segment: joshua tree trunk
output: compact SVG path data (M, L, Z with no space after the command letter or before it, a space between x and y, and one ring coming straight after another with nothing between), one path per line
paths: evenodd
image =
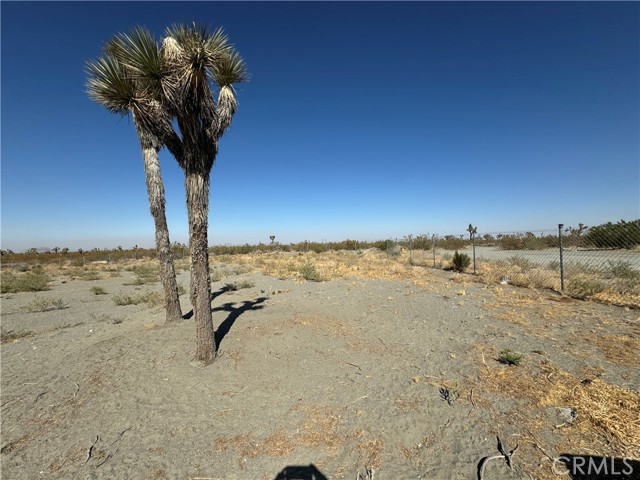
M172 252L165 212L165 192L162 180L158 155L159 147L143 133L139 132L142 149L147 189L151 214L154 220L156 247L159 263L159 273L164 292L166 318L166 322L179 321L182 317Z
M196 359L206 364L210 363L214 360L217 348L214 335L211 308L211 294L208 247L208 217L210 173L185 172L186 176L185 183L188 213L189 231L189 242L191 258L191 287L190 291L196 329Z

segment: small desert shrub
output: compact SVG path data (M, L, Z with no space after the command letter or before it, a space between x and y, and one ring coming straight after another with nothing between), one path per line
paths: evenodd
M10 331L0 333L0 343L11 342L18 339L34 335L34 333L30 331L20 331L18 332Z
M164 296L162 292L155 291L153 292L148 292L144 295L144 299L150 308L164 306L165 302L164 301Z
M90 316L94 321L101 322L105 322L109 323L114 324L114 325L123 323L124 319L121 317L115 317L111 315L107 314L100 314L98 315L94 313L91 313Z
M177 286L178 292L179 295L183 295L187 293L187 290L185 286L181 283L180 282Z
M539 237L530 232L523 235L516 235L512 234L504 235L498 240L498 245L501 250L539 250L552 247L557 246L558 241L556 236L552 235L541 237Z
M135 278L132 284L135 285L144 285L150 283L154 283L159 281L159 270L157 265L146 264L144 265L137 265L130 268L130 270L135 274Z
M60 298L58 299L47 299L43 298L35 297L33 301L31 302L25 307L26 311L33 313L50 311L62 309L67 308L68 305Z
M101 279L100 273L95 270L91 269L89 270L85 270L82 276L81 277L82 280L88 281L92 281Z
M601 273L597 269L585 263L581 262L565 262L564 267L564 274L568 277L576 276L582 274L592 274L596 275Z
M299 268L298 273L306 280L319 282L322 281L322 277L314 265L310 263L306 263Z
M223 280L227 276L226 272L221 269L216 268L210 271L210 278L212 282L217 282Z
M459 272L463 272L471 263L471 259L468 255L463 253L461 254L456 250L452 259L452 266L453 270Z
M523 359L523 356L508 349L503 349L500 354L497 360L503 364L516 366L520 365Z
M606 269L607 276L610 278L620 278L634 280L640 278L640 271L636 270L632 266L629 262L619 261L615 262L611 261L608 261L608 265Z
M469 241L452 235L448 235L441 239L436 240L436 247L441 248L447 250L457 250L465 248L469 245Z
M460 396L459 390L455 387L441 387L439 389L440 397L444 400L450 405L452 405L457 401Z
M255 287L255 283L247 279L241 279L234 282L230 282L225 284L225 287L227 291L236 291L242 289Z
M116 305L120 306L131 305L136 305L142 303L146 301L146 297L142 294L136 294L134 295L113 295L112 299Z
M572 279L568 282L567 289L567 293L573 297L582 298L586 298L606 290L606 285L601 281L596 278L582 277L577 277Z
M402 248L400 245L396 244L390 240L385 241L385 250L388 256L394 258L396 258L400 256L402 252Z
M515 255L508 258L508 262L513 265L520 267L523 270L528 270L530 269L532 265L531 261L527 259L520 255Z
M95 286L90 289L90 291L95 295L103 295L107 294L107 292L104 288L96 286Z
M149 307L164 306L164 296L162 292L154 291L147 291L143 293L137 293L133 295L114 295L112 298L115 304L119 306L136 305L143 303L147 303Z
M248 272L252 269L250 267L243 265L235 265L228 267L228 270L229 274L238 275L240 275Z
M1 275L1 293L34 292L48 290L49 277L43 273L28 272L23 274L15 275L8 272Z

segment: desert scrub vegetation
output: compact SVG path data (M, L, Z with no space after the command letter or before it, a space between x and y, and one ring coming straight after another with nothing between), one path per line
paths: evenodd
M16 340L27 337L35 335L35 332L25 330L16 332L12 330L5 332L0 332L0 343L14 342Z
M95 286L90 289L90 291L91 293L97 296L100 295L105 295L108 293L104 288L96 286Z
M127 270L133 272L135 277L131 285L143 285L151 283L155 283L159 281L159 269L158 265L154 264L140 264L127 268Z
M314 265L310 263L306 263L299 268L298 273L306 280L319 282L323 281L323 277Z
M255 286L254 282L248 279L240 279L233 282L226 283L224 287L227 291L235 291L243 289L251 288Z
M622 220L614 224L610 222L589 228L585 238L585 242L598 248L608 248L631 249L640 245L640 219L630 221L626 221Z
M32 272L21 273L15 274L11 272L2 272L0 279L1 293L35 292L48 290L49 286L50 278L46 275L42 269L36 269Z
M559 241L557 235L536 236L533 232L527 232L524 234L513 234L499 235L497 241L497 246L503 250L540 250L559 246Z
M130 295L115 295L111 298L117 306L136 305L146 303L150 308L164 306L164 296L162 292L156 291L146 291L144 292L137 293Z
M519 366L522 362L523 356L509 349L503 349L500 353L497 359L498 362L504 364L508 365Z
M465 269L468 268L471 263L471 258L467 254L463 253L462 254L455 250L452 260L452 269L457 272L464 272Z
M113 295L112 298L113 302L118 306L135 305L143 303L147 301L151 292L146 292L144 293L138 293L130 295L128 294L117 295Z
M32 313L36 313L57 310L64 309L68 307L62 298L55 299L49 298L42 298L36 296L33 301L26 305L25 308L26 311Z
M97 322L102 322L109 323L114 325L123 323L124 319L123 317L113 316L109 314L103 313L101 314L91 313L90 316L91 319Z

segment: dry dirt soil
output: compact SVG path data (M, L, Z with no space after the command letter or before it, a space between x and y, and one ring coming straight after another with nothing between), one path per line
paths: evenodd
M246 265L213 285L212 314L220 343L217 361L205 368L194 363L195 327L191 318L166 326L162 308L145 304L117 306L112 297L160 289L158 284L132 286L133 273L127 271L90 281L57 277L47 292L2 295L1 396L1 471L3 479L349 479L475 479L482 458L498 455L497 436L507 452L519 446L511 458L512 470L501 457L485 462L482 479L568 479L553 472L560 454L640 459L640 311L566 298L557 293L478 283L470 276L411 266L407 279L335 278L322 282L274 278ZM35 299L63 300L64 308L42 312L28 312ZM499 362L505 348L521 358L518 366ZM225 292L224 283L245 280L254 286ZM636 473L611 478L639 478L640 463L632 463ZM188 294L181 296L184 313L190 310ZM179 282L188 287L188 272L181 272ZM92 294L91 287L103 288L105 295Z

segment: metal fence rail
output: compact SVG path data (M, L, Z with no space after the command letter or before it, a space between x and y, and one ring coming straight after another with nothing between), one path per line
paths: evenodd
M470 265L464 270L479 276L482 281L551 289L579 298L591 298L626 305L640 307L640 221L590 228L581 225L576 228L561 226L551 229L521 232L474 232L472 228L463 234L410 237L388 244L387 253L394 255L399 247L408 250L410 263L436 268L451 269L454 252L467 255L470 259Z

